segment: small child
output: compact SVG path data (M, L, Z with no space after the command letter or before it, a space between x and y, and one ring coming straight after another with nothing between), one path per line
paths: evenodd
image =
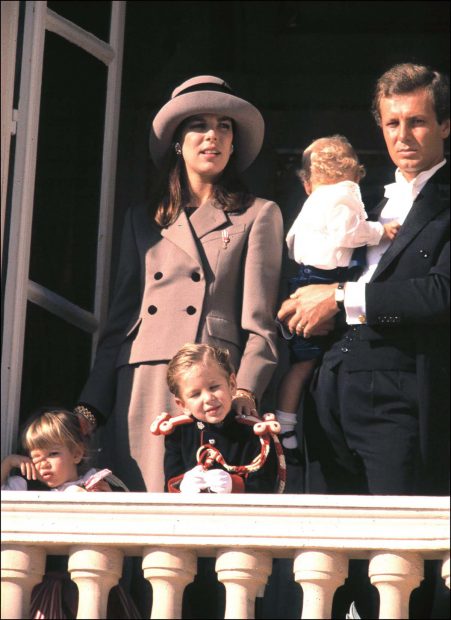
M37 411L27 422L21 437L23 450L29 455L11 454L1 462L1 491L47 490L65 492L110 491L114 489L128 491L127 487L107 469L98 471L93 468L87 470L84 474L80 471L86 458L87 449L85 436L78 416L65 409L48 409L44 408ZM33 589L31 600L31 618L59 619L76 617L78 593L75 583L71 581L67 569L67 558L49 557L47 563L44 580ZM141 617L132 600L120 586L115 586L110 593L108 608L108 617L137 618ZM19 469L22 475L11 475L12 469Z
M165 434L165 454L164 465L166 488L169 492L196 493L205 492L220 493L243 492L273 492L277 471L277 460L274 450L269 449L269 437L281 429L271 413L263 420L237 415L232 409L232 400L236 390L236 377L227 351L204 344L187 344L173 357L168 366L167 379L170 391L174 394L177 405L183 410L183 415L172 417L163 413L150 427L154 434ZM256 422L255 429L251 426L252 422ZM254 433L259 430L260 438Z
M1 462L1 490L33 490L33 488L47 488L52 491L112 491L110 484L127 491L126 486L108 470L97 471L94 467L81 474L79 470L86 459L87 445L79 419L76 415L66 409L42 409L35 413L27 423L22 434L22 447L29 455L11 454ZM22 476L14 475L10 477L10 472L15 468L19 469Z
M394 239L400 227L399 223L393 220L385 224L367 221L367 216L358 185L365 172L352 146L344 136L336 135L315 140L304 151L300 176L308 197L286 237L289 254L299 265L298 275L290 280L290 294L298 288L311 284L325 284L351 280L355 271L350 265L353 249L366 245L378 245L382 239ZM276 414L282 430L280 437L288 463L295 463L301 460L295 429L301 396L324 346L324 337L303 338L302 335L291 334L281 325L283 336L290 341L291 367L282 379L280 386Z

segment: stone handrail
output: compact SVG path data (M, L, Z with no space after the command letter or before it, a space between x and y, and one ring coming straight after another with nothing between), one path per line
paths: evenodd
M410 593L422 580L424 559L442 559L442 574L449 588L449 498L433 497L288 495L222 495L202 494L197 496L136 493L44 493L36 492L2 492L2 618L26 618L31 590L42 579L46 554L69 556L69 570L80 591L78 618L105 618L109 590L120 579L123 556L142 556L144 576L154 588L152 618L169 619L180 618L183 589L195 577L197 556L216 557L216 571L226 590L226 618L253 618L255 597L262 592L270 574L272 558L293 558L294 581L301 585L303 592L302 618L330 618L333 593L346 580L349 559L369 559L369 579L380 590L380 618L407 618Z

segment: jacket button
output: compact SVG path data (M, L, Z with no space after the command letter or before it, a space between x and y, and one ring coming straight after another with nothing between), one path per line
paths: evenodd
M156 313L157 311L157 307L153 305L150 305L148 308L148 313L152 315Z
M195 282L199 282L201 278L200 274L197 272L193 272L191 275L191 279Z
M196 308L192 306L188 306L186 309L186 312L190 315L192 315L196 313Z
M157 280L158 280L162 279L163 275L162 272L156 272L154 275L154 279Z

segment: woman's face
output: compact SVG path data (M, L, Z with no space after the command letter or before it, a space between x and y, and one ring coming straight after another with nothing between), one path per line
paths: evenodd
M214 182L226 167L232 152L233 130L232 120L228 117L211 114L201 114L190 118L185 121L181 136L180 142L182 149L182 155L189 181L194 182L200 180L208 182Z

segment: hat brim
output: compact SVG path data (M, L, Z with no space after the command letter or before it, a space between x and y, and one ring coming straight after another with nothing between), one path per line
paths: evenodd
M250 103L234 95L213 91L206 90L183 94L172 99L163 106L155 117L150 134L150 153L157 167L161 166L170 147L176 130L180 123L191 116L210 113L222 115L232 118L235 124L234 143L234 156L237 170L242 171L249 167L260 151L263 143L264 133L264 120L259 111Z

